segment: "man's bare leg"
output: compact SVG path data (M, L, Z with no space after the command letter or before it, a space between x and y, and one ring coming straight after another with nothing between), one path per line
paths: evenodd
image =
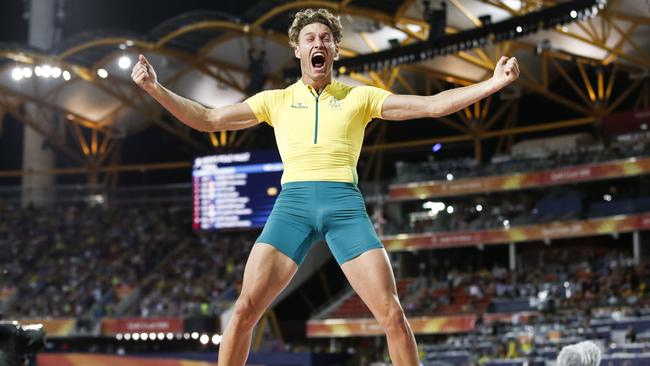
M272 246L267 244L257 243L253 247L246 264L241 294L235 304L233 315L226 328L220 345L218 362L219 366L243 366L248 356L253 328L276 297L287 285L297 270L297 266L295 262Z
M398 299L393 272L385 249L372 249L345 263L341 267L351 285L373 314L386 333L389 351L394 366L419 366L419 360L415 338Z

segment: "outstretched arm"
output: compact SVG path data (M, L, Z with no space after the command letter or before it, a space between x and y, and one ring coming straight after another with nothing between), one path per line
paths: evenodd
M183 123L197 130L207 132L211 131L234 130L243 129L260 123L248 105L244 103L238 103L218 108L211 109L174 93L158 83L156 73L151 65L144 56L140 55L138 61L134 67L131 76L134 82L160 103L167 110Z
M519 67L516 58L509 58L503 55L495 67L494 75L489 79L470 86L463 87L447 90L432 96L402 95L390 95L384 102L382 108L382 118L388 120L405 120L429 117L435 118L447 115L458 111L490 95L516 80L519 75Z

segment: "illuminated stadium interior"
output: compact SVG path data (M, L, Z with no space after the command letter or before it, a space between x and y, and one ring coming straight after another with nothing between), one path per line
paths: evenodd
M447 116L396 122L376 118L367 125L355 176L372 226L388 254L400 303L415 337L421 366L564 366L557 357L563 347L592 340L602 354L601 366L650 365L650 4L645 0L451 0L233 1L13 0L0 3L0 366L29 365L215 366L227 324L239 315L234 304L242 292L247 259L282 192L281 176L286 167L277 151L274 127L264 123L240 130L200 132L185 125L132 80L131 72L145 55L163 86L210 109L241 103L263 90L284 89L298 80L301 70L286 33L296 12L306 8L324 8L341 17L343 36L332 72L336 81L356 87L371 86L397 94L430 95L490 79L503 54L517 59L521 72L512 84ZM247 365L391 365L386 330L351 286L324 241L317 242L289 284L261 315L253 331ZM295 102L290 108L311 108Z

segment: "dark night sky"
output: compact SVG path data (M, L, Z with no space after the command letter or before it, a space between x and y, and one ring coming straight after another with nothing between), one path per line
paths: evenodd
M66 12L64 27L64 35L68 37L82 31L98 29L120 29L140 33L146 33L164 21L182 13L199 10L217 10L236 15L244 14L255 1L245 0L209 0L156 1L148 0L141 1L129 0L66 0L65 4ZM12 42L25 43L27 39L28 22L23 18L25 7L23 0L2 0L0 4L0 42Z

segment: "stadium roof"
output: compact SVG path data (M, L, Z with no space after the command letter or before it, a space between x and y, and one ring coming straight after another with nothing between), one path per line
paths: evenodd
M78 146L71 146L69 136L47 136L55 146L81 158L100 153L101 147L91 148L91 139L119 140L155 124L197 151L209 151L217 147L240 146L247 134L213 135L197 139L184 126L169 120L157 105L130 81L130 68L122 69L118 64L120 57L127 56L133 61L138 53L145 53L155 67L160 81L175 91L208 106L215 107L243 100L249 76L247 50L252 47L266 50L270 68L269 88L286 86L282 71L296 64L287 42L286 30L293 14L303 7L326 7L341 14L345 31L341 47L344 58L390 49L389 39L397 39L402 46L427 40L429 25L423 18L424 4L420 1L376 0L331 1L225 1L221 10L214 7L221 2L189 2L182 13L164 20L145 31L126 30L139 27L123 27L124 22L138 23L138 19L116 22L118 30L87 30L69 36L49 50L39 50L22 44L0 43L0 108L33 127L43 122L20 114L18 107L29 100L48 110L62 113L72 128L66 134L78 137ZM452 85L465 85L489 77L496 59L502 54L516 55L523 67L521 80L503 97L485 102L418 132L416 136L433 136L429 139L402 138L381 128L369 131L376 151L386 148L414 146L435 141L475 141L476 133L492 138L517 127L505 117L513 103L508 98L531 92L541 95L545 101L540 109L553 104L577 114L566 126L592 124L599 116L618 107L610 87L621 72L645 76L650 68L650 16L650 4L635 0L611 0L597 16L522 37L388 69L340 76L348 83L377 85L401 93L432 93ZM447 34L480 27L479 16L490 15L493 23L552 6L562 2L539 0L449 0L447 8ZM14 80L15 68L32 68L46 64L70 72L70 79L33 77ZM165 11L165 2L151 2L150 6L160 7L144 23L151 23ZM548 86L557 79L566 80L559 91ZM543 40L551 42L540 54L535 51ZM97 75L100 69L107 70L107 79ZM208 3L212 9L190 9ZM127 5L114 2L117 8ZM598 110L606 100L606 108Z

